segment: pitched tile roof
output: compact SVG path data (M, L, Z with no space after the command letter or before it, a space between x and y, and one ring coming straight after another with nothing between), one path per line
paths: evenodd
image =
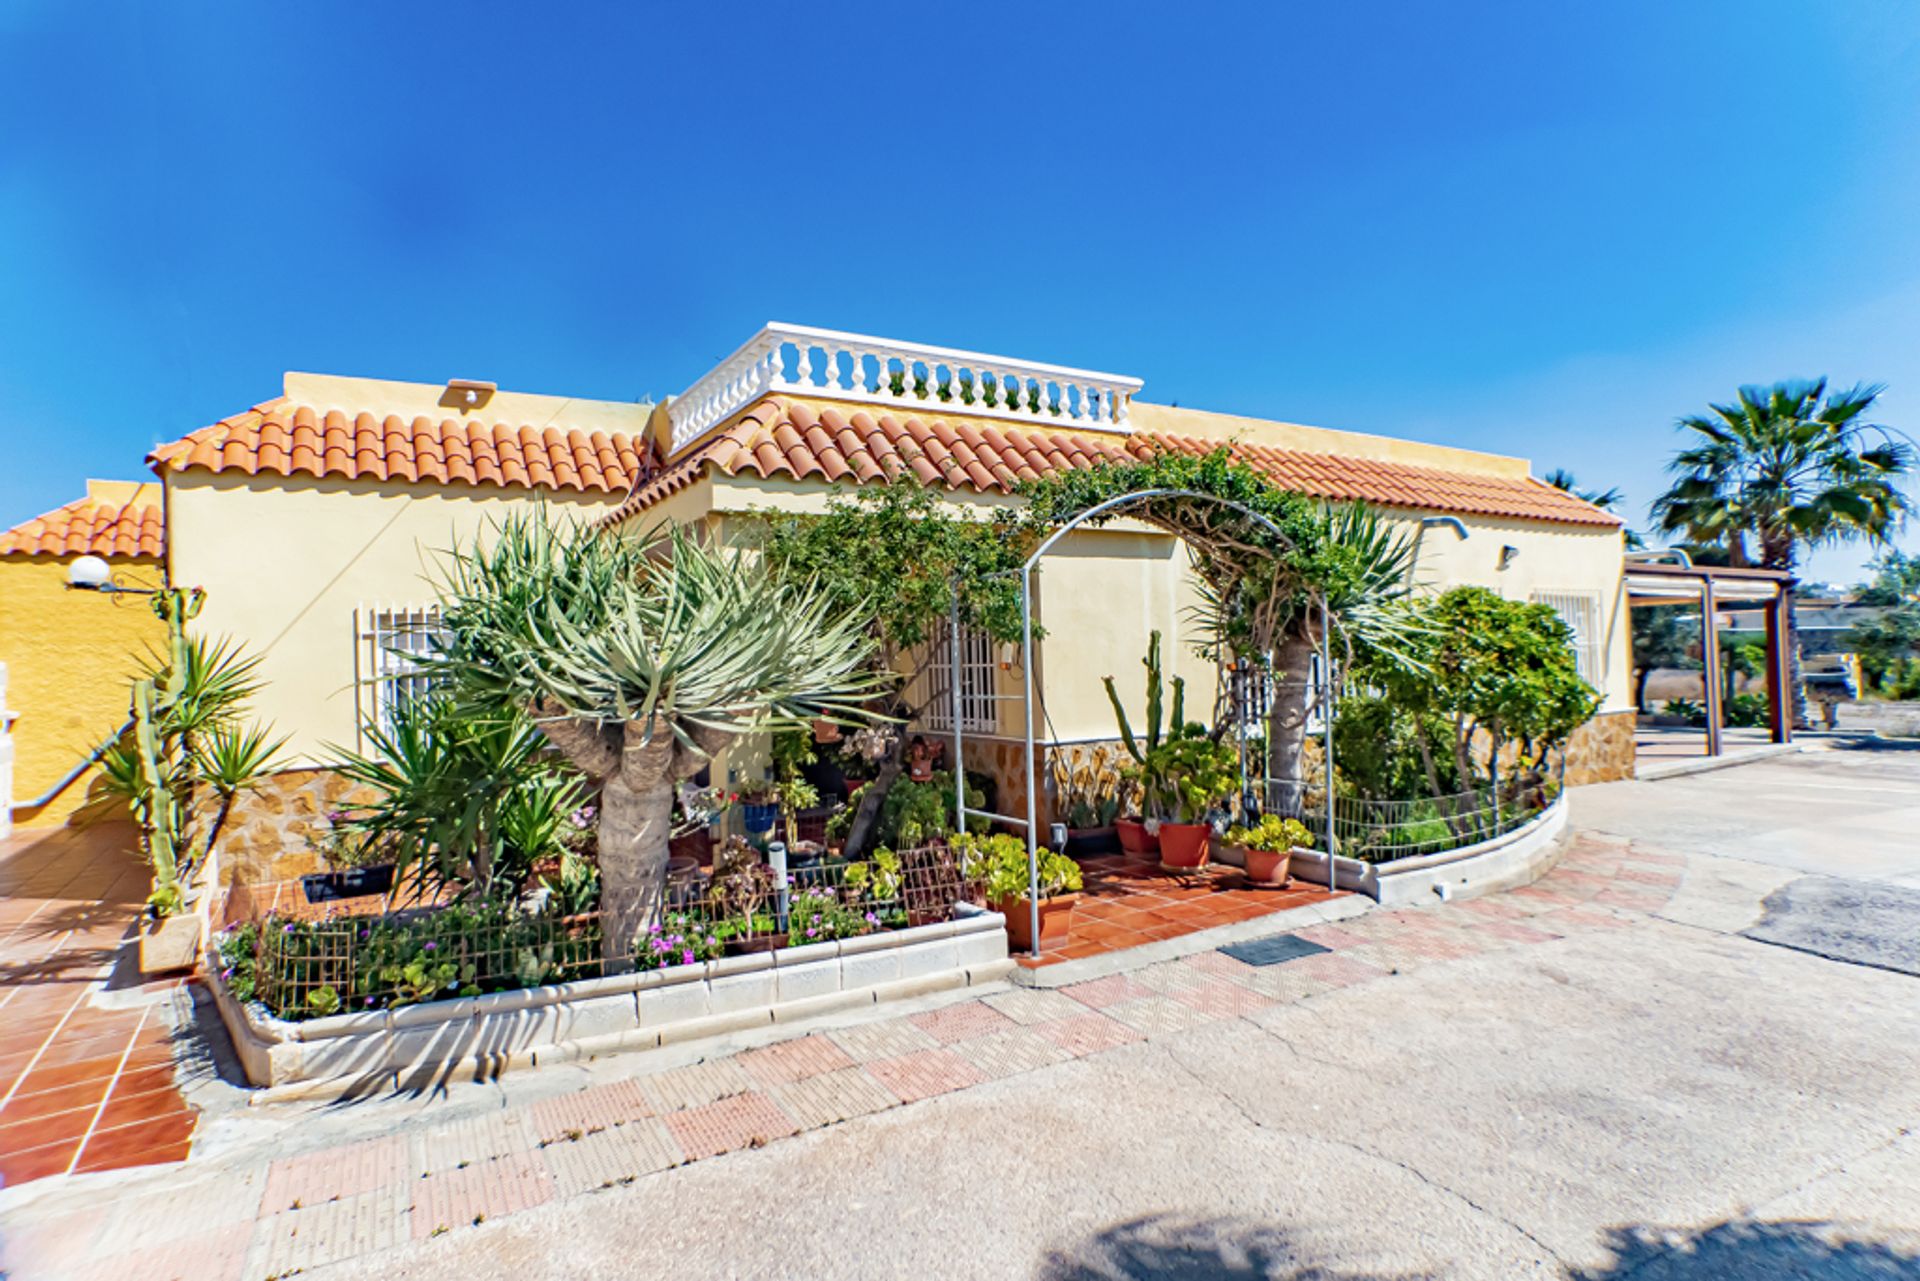
M409 419L366 411L351 414L293 404L283 396L157 447L147 460L158 470L241 471L249 475L271 474L507 486L623 494L645 470L645 440L621 433L420 416Z
M104 503L82 498L0 533L0 556L56 556L89 554L108 558L159 557L165 552L162 507L156 502Z
M1061 471L1144 457L1161 450L1201 456L1227 443L1238 457L1285 489L1317 498L1358 501L1416 510L1602 526L1618 525L1617 518L1535 478L1474 473L1164 433L1138 433L1126 437L1038 430L960 417L948 419L820 405L778 396L764 399L731 424L641 484L605 522L615 522L686 488L707 473L866 482L910 471L925 482L984 493L1011 493L1018 483Z

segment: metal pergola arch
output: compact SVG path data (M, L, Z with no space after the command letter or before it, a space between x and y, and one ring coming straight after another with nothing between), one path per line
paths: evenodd
M1194 499L1232 509L1262 525L1291 550L1293 542L1270 518L1236 501L1200 491L1162 488L1137 491L1111 498L1079 512L1048 535L1020 566L1022 634L1021 647L1026 775L1026 817L980 812L985 817L1021 826L1027 835L1031 955L1040 956L1037 812L1038 779L1032 656L1032 576L1039 563L1063 537L1091 521L1113 516L1127 508L1167 499ZM964 743L959 670L960 628L958 593L954 593L950 609L949 670L957 830L965 831L967 818ZM1315 592L1320 612L1321 712L1326 770L1330 785L1333 759L1331 692L1330 631L1326 600ZM1330 851L1333 828L1333 787L1325 788ZM1187 537L1169 526L1168 531L1185 543Z

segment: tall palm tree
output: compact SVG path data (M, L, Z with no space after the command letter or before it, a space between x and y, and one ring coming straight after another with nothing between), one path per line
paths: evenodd
M1865 385L1830 393L1826 379L1741 387L1735 404L1710 406L1712 413L1683 417L1677 425L1695 438L1668 465L1676 479L1650 512L1660 531L1681 534L1693 542L1724 547L1730 564L1793 571L1803 549L1862 538L1883 544L1901 524L1909 504L1899 485L1915 466L1914 449L1901 435L1866 418L1883 388ZM1789 643L1792 695L1795 724L1808 724L1796 620L1789 604Z
M1617 514L1624 501L1624 492L1616 486L1603 491L1588 490L1581 485L1574 473L1564 468L1555 468L1547 473L1543 479L1547 484L1570 494L1604 511ZM1635 530L1623 527L1624 544L1628 550L1642 550L1645 545L1643 537Z
M699 772L728 741L743 734L808 725L817 718L858 719L882 680L869 661L873 644L860 611L842 611L811 585L775 581L732 552L707 547L674 526L651 540L625 540L591 530L558 533L535 519L504 524L491 544L455 556L442 614L449 637L436 664L481 709L505 699L529 707L549 740L582 771L603 783L598 822L604 949L610 966L627 968L635 935L657 917L662 903L675 784Z

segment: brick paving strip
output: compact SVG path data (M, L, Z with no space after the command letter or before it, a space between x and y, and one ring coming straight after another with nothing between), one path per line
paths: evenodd
M1599 838L1580 837L1536 886L1492 899L1372 914L1302 932L1334 950L1261 969L1211 951L1057 989L1016 988L922 1012L809 1034L784 1042L425 1127L237 1169L174 1168L154 1192L128 1184L109 1208L62 1214L50 1208L7 1233L10 1252L0 1263L17 1277L203 1279L279 1276L484 1223L553 1201L627 1183L673 1166L752 1148L857 1117L1115 1049L1217 1020L1243 1017L1409 969L1629 924L1677 889L1683 870L1669 858ZM1634 906L1607 904L1624 893Z

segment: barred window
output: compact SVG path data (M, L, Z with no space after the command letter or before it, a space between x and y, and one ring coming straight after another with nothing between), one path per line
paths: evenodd
M363 607L356 611L357 661L361 723L374 725L390 733L396 712L427 693L438 678L422 669L421 659L435 652L443 635L438 606L395 606Z
M1597 593L1543 590L1532 593L1532 602L1549 606L1570 629L1578 674L1597 690L1602 686L1605 673L1605 655L1599 623L1599 599Z
M992 640L984 630L963 624L960 629L959 700L962 732L991 734L998 730L995 665ZM926 729L952 730L954 668L950 630L942 626L930 643L931 654L920 685L928 700L921 720Z

